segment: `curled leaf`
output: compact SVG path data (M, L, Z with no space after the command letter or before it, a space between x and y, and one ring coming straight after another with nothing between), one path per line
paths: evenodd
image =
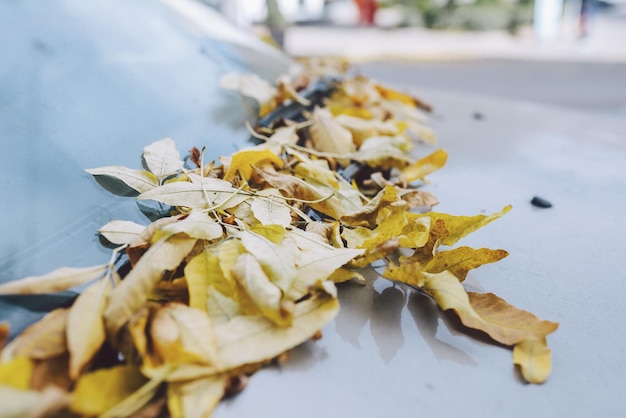
M513 353L513 362L520 367L523 378L530 383L539 384L545 382L549 376L551 371L551 351L547 346L545 338L541 339L534 339L521 341L514 346Z
M42 360L54 357L67 352L66 333L66 329L68 309L62 308L58 308L45 315L40 321L35 323L27 328L10 343L6 346L2 352L2 361L7 361L12 358L24 356L29 358Z
M401 174L407 182L411 182L415 180L424 180L424 177L444 166L447 160L447 152L441 148L431 154L403 168Z
M249 180L253 173L254 172L253 167L261 167L268 164L272 164L278 168L283 168L283 161L274 153L268 149L249 149L240 151L232 155L230 164L224 176L224 180L232 182L238 173L243 180Z
M107 295L112 286L109 279L104 279L91 285L81 293L70 309L68 315L66 333L68 349L70 354L69 374L72 379L77 379L83 369L99 350L106 338L103 316Z
M130 396L148 381L141 373L136 366L128 365L121 365L106 369L102 369L83 375L78 381L72 395L69 407L73 412L90 416L102 414L120 403Z
M102 226L98 231L103 236L111 243L120 245L127 244L131 244L137 240L146 227L130 221L117 220L113 220Z
M115 336L121 327L130 320L135 313L144 305L153 287L161 279L163 271L176 269L194 246L197 240L177 235L157 242L144 254L120 285L111 291L108 298L108 303L104 313L105 323L109 335Z
M184 162L180 159L180 155L175 145L174 141L170 138L165 138L148 145L143 150L143 159L150 172L157 176L160 179L178 172L183 168Z
M132 169L122 166L108 166L91 169L85 169L86 172L94 176L108 176L123 182L126 185L140 193L142 193L153 189L159 185L158 178L152 173L148 171Z
M107 265L99 265L97 266L82 268L74 268L64 267L53 271L47 274L39 276L31 276L18 280L8 282L0 285L0 294L39 294L52 293L64 291L89 282L101 276L107 270Z
M227 377L223 375L203 377L188 381L172 382L168 384L167 399L167 403L169 412L173 418L202 418L209 417L217 405L224 395L227 383Z

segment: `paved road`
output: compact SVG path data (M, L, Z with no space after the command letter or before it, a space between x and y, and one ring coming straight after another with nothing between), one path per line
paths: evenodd
M610 114L626 116L626 63L577 63L498 60L473 60L469 61L425 62L379 62L363 63L359 67L363 73L382 82L483 95L526 100Z

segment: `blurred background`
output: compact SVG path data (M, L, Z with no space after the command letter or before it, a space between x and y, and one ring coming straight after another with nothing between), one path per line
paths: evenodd
M272 42L293 56L326 55L345 57L358 64L361 71L382 81L415 86L528 100L626 116L626 0L275 0L204 0L238 26Z

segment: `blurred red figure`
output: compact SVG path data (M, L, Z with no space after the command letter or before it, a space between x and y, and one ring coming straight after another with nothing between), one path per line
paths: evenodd
M359 19L360 23L368 25L374 25L374 19L376 12L377 8L377 4L376 0L354 0L359 10Z

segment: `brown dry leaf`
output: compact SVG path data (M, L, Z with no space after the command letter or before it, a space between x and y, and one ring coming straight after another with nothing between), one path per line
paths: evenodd
M149 145L144 148L142 157L145 164L150 171L160 179L177 173L184 167L184 162L180 159L180 155L175 145L174 141L170 138L164 138Z
M72 412L90 416L102 414L113 408L129 397L143 386L147 381L136 366L130 365L120 365L105 369L101 369L84 375L79 379L71 396L69 407Z
M8 386L15 389L24 390L30 389L31 385L31 379L34 368L34 364L32 360L24 356L17 356L6 362L0 363L0 386Z
M255 169L257 174L261 180L280 190L287 198L293 198L304 201L314 209L335 219L337 219L343 215L345 211L340 201L330 193L325 195L318 191L315 187L300 179L291 175L279 173L265 169Z
M328 110L321 108L316 108L311 117L311 123L310 130L311 140L315 149L319 151L324 152L342 155L343 154L349 154L356 150L353 140L351 132L336 121L332 115Z
M108 293L111 289L111 281L107 277L91 285L80 294L70 309L67 319L67 326L66 333L68 349L70 355L69 374L72 379L77 379L82 371L98 351L106 338L103 316Z
M426 176L441 168L445 165L448 156L446 150L440 149L402 169L401 178L407 182L411 182L415 180L424 180Z
M19 357L23 356L32 359L44 360L50 358L63 354L67 351L66 336L66 326L68 313L68 309L62 308L58 308L45 315L41 320L33 324L27 328L5 347L1 354L2 362L7 361L15 357Z
M249 181L254 171L252 167L262 167L271 164L280 169L283 167L283 162L276 154L268 149L248 149L237 152L232 155L230 164L224 175L223 179L229 182L233 182L237 174L244 180Z
M219 402L224 396L227 383L227 376L221 375L204 377L189 381L173 382L168 384L167 399L167 403L169 412L173 418L205 418L210 417L213 411Z
M10 330L10 326L8 322L0 322L0 351L3 349L9 340Z
M489 323L490 331L486 331L489 335L497 341L507 345L512 345L527 340L541 340L558 328L558 323L540 319L532 313L516 308L492 293L482 293L468 292L468 297L473 311L477 313L484 322ZM463 321L466 326L477 329L482 329L468 325Z
M183 235L176 235L157 242L150 247L124 279L121 284L110 292L107 306L104 313L105 325L109 336L116 336L120 328L131 319L134 314L143 306L156 283L160 280L164 271L176 269L195 246L196 240L188 238Z
M150 334L155 351L164 363L169 364L193 363L210 366L216 366L219 361L216 346L217 345L210 320L206 313L179 303L169 303L157 311L151 323Z
M465 246L450 250L436 253L426 266L423 267L423 271L430 273L439 273L447 270L454 274L461 282L465 279L469 271L482 265L498 261L508 256L508 252L500 249L496 250L486 249L488 248L475 249Z
M131 188L141 193L151 190L159 186L159 180L154 174L148 171L144 170L131 169L123 166L106 166L97 168L84 170L88 173L94 176L105 176L114 178L124 183Z
M428 210L439 203L439 200L432 194L428 192L417 190L399 189L401 199L408 203L410 209L417 208L425 208Z
M545 382L551 373L551 350L547 347L546 338L540 339L525 340L516 344L513 350L513 362L520 367L523 378L530 383L539 384Z
M34 367L30 384L30 389L41 391L47 387L53 385L68 392L75 382L69 377L69 354L66 353L61 355L44 360L38 360L34 362Z
M146 227L130 221L114 220L102 226L98 231L103 236L111 243L120 245L127 244L131 244L137 240Z
M89 282L103 275L107 268L107 265L99 265L97 266L82 268L72 268L64 267L53 271L47 274L39 276L30 276L17 280L8 282L0 285L0 295L17 294L41 294L61 292Z

